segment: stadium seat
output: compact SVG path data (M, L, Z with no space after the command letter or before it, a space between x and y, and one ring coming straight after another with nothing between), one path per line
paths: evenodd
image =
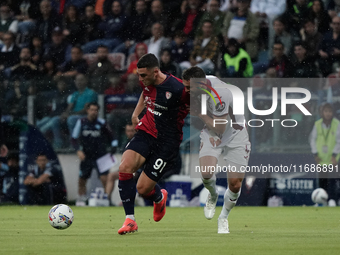
M95 63L97 61L97 57L95 53L91 53L87 54L84 54L83 57L86 61L89 66L93 63Z
M331 74L330 74L327 76L326 87L331 87L338 83L339 82L339 78L340 78L338 74L337 73L333 73Z
M252 78L252 82L251 83L253 88L258 89L259 89L263 88L265 84L265 80L263 79L267 76L266 75L265 73L260 73L262 74L257 74Z
M137 58L135 53L133 53L129 55L127 59L127 66L128 68L130 64L137 59Z
M110 61L114 66L116 69L122 71L126 69L125 66L125 55L122 53L110 53L108 57Z
M110 53L108 56L109 61L112 63L117 70L122 71L126 69L125 66L125 55L122 53ZM88 54L84 54L83 58L87 61L87 63L89 66L97 61L97 57L95 53L90 53Z

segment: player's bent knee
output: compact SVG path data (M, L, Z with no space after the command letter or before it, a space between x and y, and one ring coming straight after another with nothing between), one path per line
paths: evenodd
M242 183L239 179L229 179L228 182L229 186L228 184L230 190L235 193L236 193L240 190Z
M140 196L144 197L148 195L150 193L151 189L142 184L137 184L137 192L138 192Z
M129 164L125 162L122 162L119 167L119 172L122 173L134 173L134 171L133 167Z

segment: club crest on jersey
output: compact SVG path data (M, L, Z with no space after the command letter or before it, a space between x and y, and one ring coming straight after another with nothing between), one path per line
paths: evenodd
M170 92L166 92L166 98L169 99L172 97L172 93Z

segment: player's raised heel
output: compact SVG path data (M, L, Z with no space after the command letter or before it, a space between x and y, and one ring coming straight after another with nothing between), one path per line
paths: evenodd
M208 220L212 219L215 213L216 205L218 198L218 192L216 189L216 197L214 200L209 192L209 194L207 198L206 203L204 207L204 212L205 216Z
M163 218L166 212L166 204L168 193L165 189L161 189L162 195L163 193L163 198L161 202L157 203L154 202L154 211L153 213L154 221L158 222L159 221Z
M226 234L230 233L229 230L228 220L225 218L220 218L219 216L218 221L218 234Z
M122 227L118 230L118 234L122 235L135 232L138 231L138 227L135 221L131 219L127 218L124 223Z

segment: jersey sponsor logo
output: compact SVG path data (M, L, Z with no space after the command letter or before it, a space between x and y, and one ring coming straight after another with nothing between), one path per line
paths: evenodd
M152 172L150 173L157 177L159 175L155 172Z
M163 114L159 112L151 109L149 108L148 107L148 111L157 116L161 116Z
M138 126L141 126L142 124L142 122L140 122L139 121Z
M170 99L172 97L172 93L170 92L166 92L166 99Z

